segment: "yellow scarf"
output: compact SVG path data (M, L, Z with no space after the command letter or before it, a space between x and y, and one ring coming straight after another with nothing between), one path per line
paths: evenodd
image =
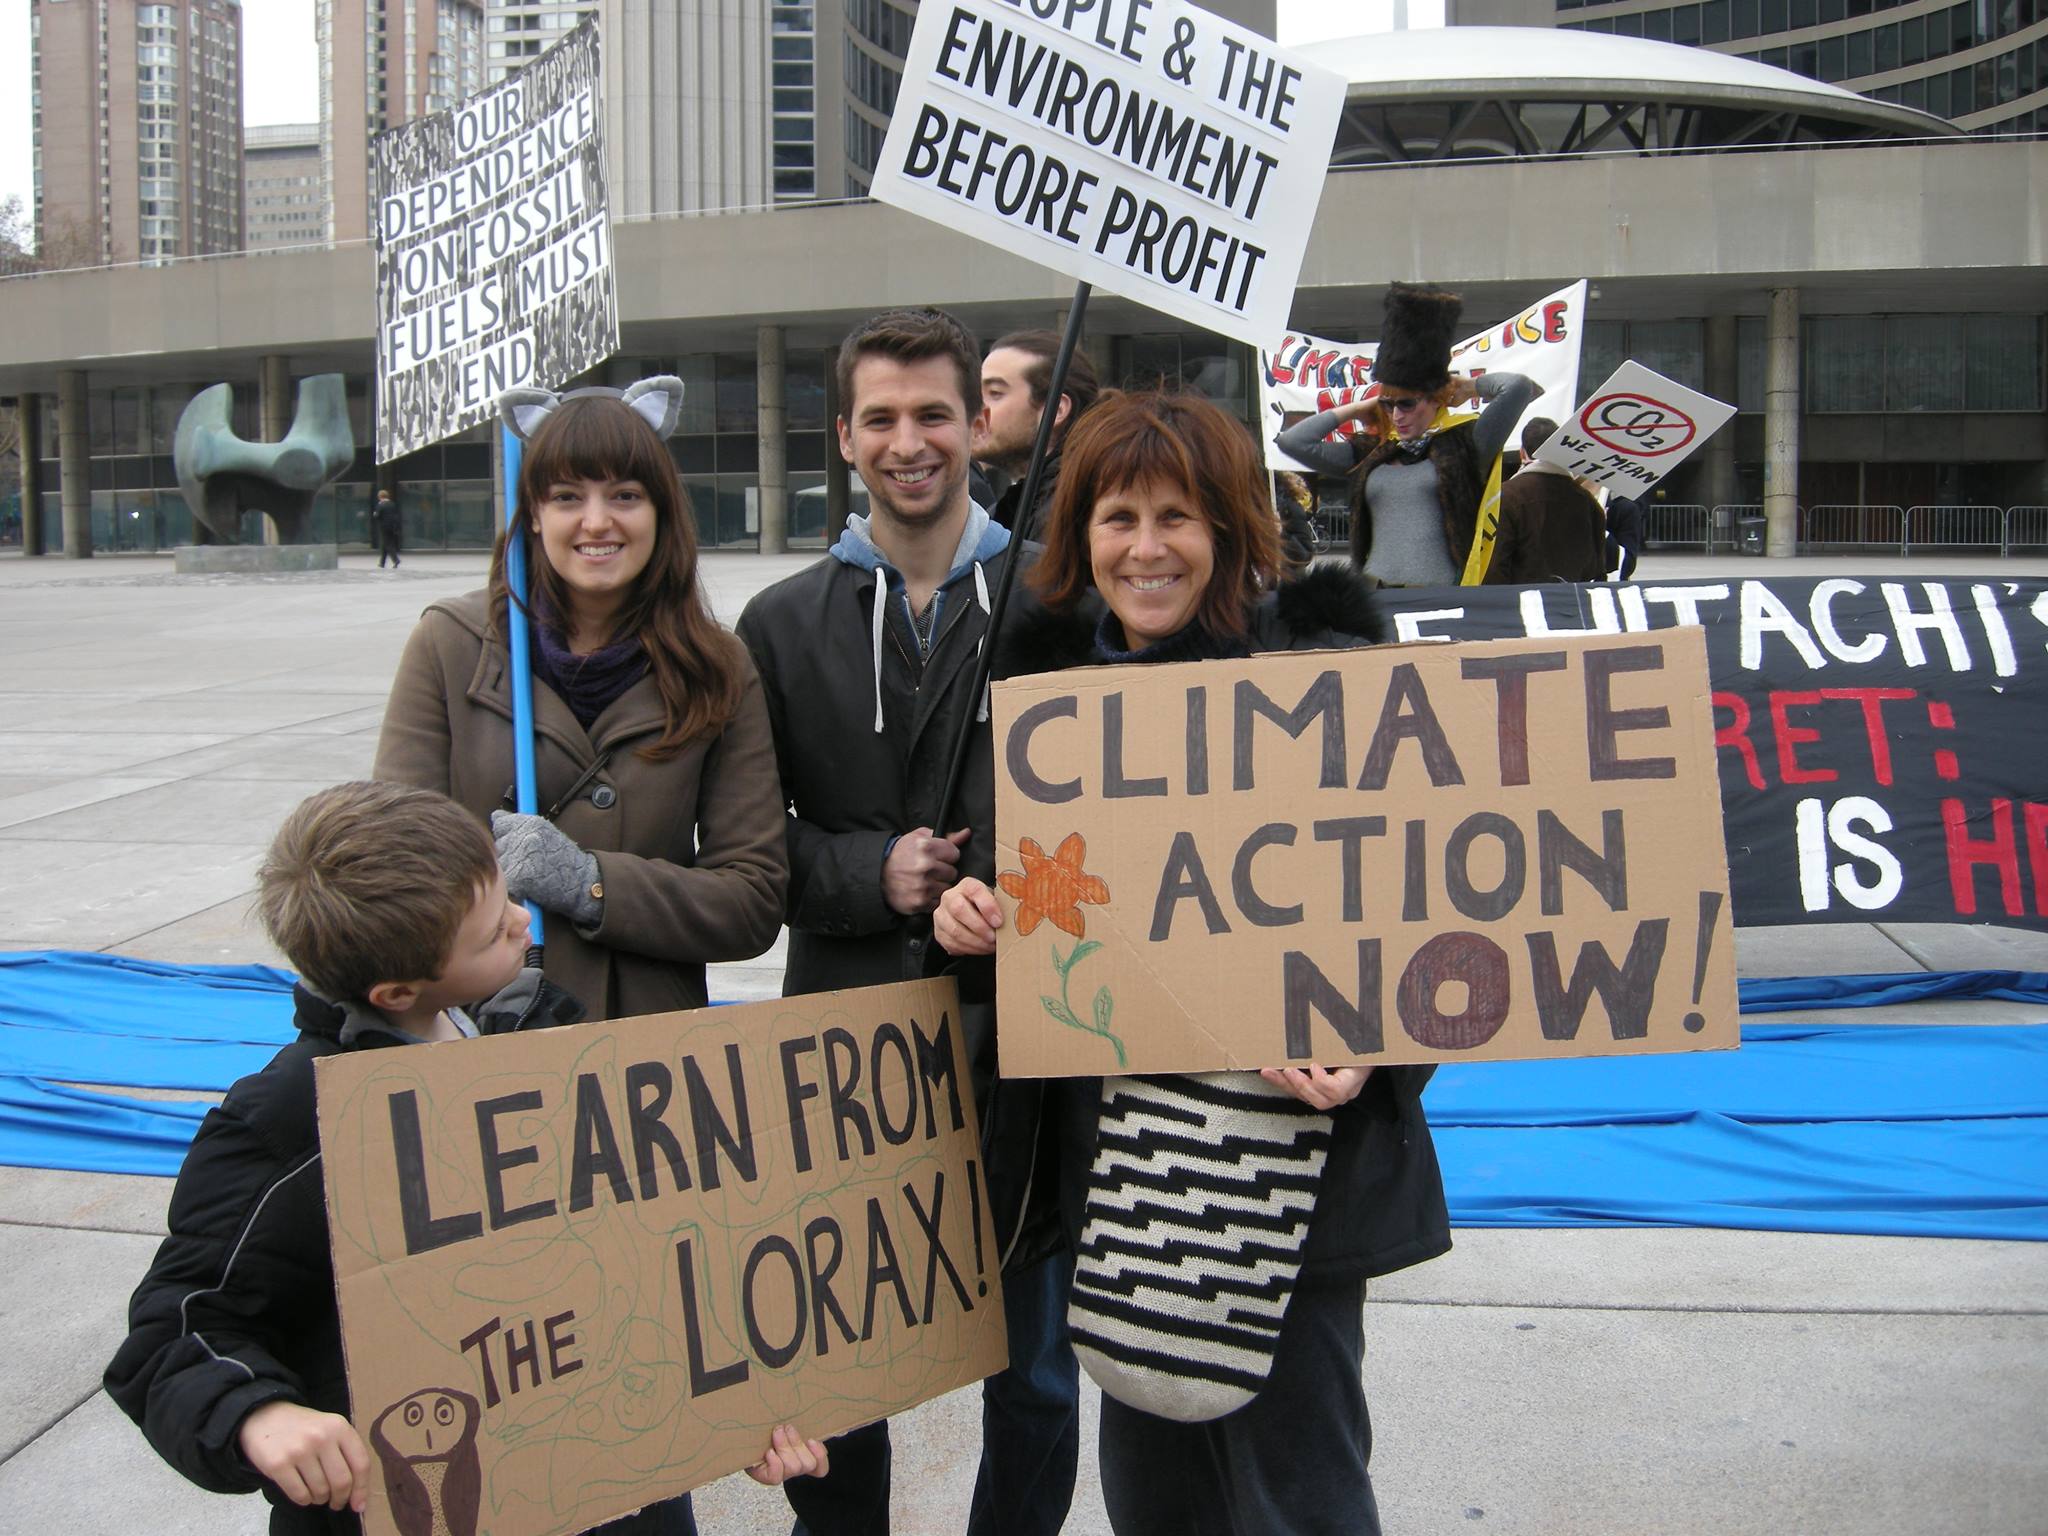
M1498 535L1501 492L1502 454L1496 454L1491 462L1475 522L1474 536L1459 585L1482 585ZM1467 418L1447 408L1441 410L1430 430L1432 435Z

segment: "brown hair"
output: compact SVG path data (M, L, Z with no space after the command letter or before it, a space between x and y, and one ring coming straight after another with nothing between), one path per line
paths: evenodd
M1175 391L1130 392L1107 391L1066 438L1059 479L1044 531L1044 551L1029 577L1050 608L1071 609L1093 585L1088 538L1092 512L1099 499L1134 486L1155 482L1185 495L1206 520L1214 548L1213 574L1198 603L1196 618L1210 635L1222 638L1244 635L1258 591L1276 582L1281 558L1268 478L1251 435L1241 422L1199 395Z
M636 480L646 488L655 512L655 547L623 603L612 638L637 637L645 648L664 709L664 734L637 755L652 762L674 757L693 737L722 728L737 713L745 686L739 642L712 618L700 583L695 519L675 465L663 441L644 417L620 400L597 396L565 400L552 411L526 444L519 480L519 517L497 540L490 571L490 622L493 637L503 642L507 595L505 564L507 543L517 538L524 549L532 599L557 615L571 612L566 586L546 558L533 527L536 510L553 484L579 480Z
M365 1000L371 987L381 982L429 980L440 976L459 930L499 869L491 836L480 821L442 793L391 783L359 781L324 789L301 802L280 825L259 871L258 907L264 928L311 988L334 1001Z
M980 353L974 337L952 314L929 307L889 311L869 318L848 334L837 351L836 378L841 416L851 421L855 410L853 379L858 364L865 356L884 356L906 364L940 356L952 360L958 377L966 417L971 421L982 408L979 379Z
M1043 409L1062 338L1056 332L1041 329L1013 332L998 338L989 351L1011 349L1026 353L1034 359L1022 374L1030 390L1031 405ZM1065 426L1069 431L1099 398L1100 384L1092 362L1078 346L1071 357L1061 392L1070 399L1072 408Z

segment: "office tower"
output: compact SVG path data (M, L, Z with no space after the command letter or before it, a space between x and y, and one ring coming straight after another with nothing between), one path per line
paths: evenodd
M324 240L326 216L322 196L319 124L306 123L249 127L244 131L243 152L245 197L246 247L251 250L274 249Z
M370 141L376 134L419 116L447 109L484 86L483 0L314 0L319 57L319 112L322 191L327 214L327 238L344 241L364 238L370 233Z
M179 5L122 3L118 0L33 0L30 9L36 229L39 249L60 262L159 262L178 257L234 251L242 246L241 95L241 13L239 0L187 0Z

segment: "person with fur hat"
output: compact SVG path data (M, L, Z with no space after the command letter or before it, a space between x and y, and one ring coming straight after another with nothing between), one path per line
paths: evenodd
M1377 394L1306 419L1276 436L1279 449L1322 474L1352 477L1352 555L1360 571L1384 584L1409 586L1475 584L1483 578L1492 537L1480 520L1490 482L1497 481L1499 458L1518 419L1543 391L1536 383L1518 374L1494 371L1474 379L1450 373L1450 357L1463 307L1459 296L1431 287L1394 282L1387 291L1383 332L1372 368ZM1388 429L1376 440L1361 436L1355 444L1324 441L1339 425L1375 411L1382 412ZM1476 397L1485 404L1477 420L1454 420L1446 413Z

